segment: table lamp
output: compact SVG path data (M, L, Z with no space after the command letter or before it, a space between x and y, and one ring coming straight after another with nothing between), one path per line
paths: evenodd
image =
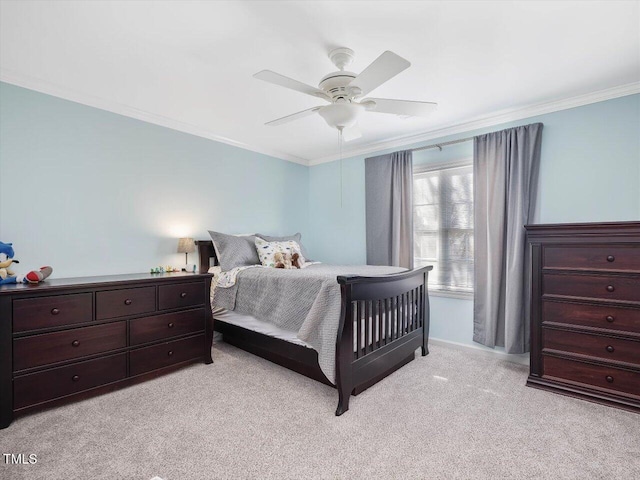
M190 269L188 263L188 253L192 253L195 252L195 243L193 238L187 237L179 238L178 247L178 253L185 253L185 268L184 266L185 271L191 271L193 268Z

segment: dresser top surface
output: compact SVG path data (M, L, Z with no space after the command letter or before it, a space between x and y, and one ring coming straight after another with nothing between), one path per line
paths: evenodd
M161 283L170 282L176 280L183 280L207 278L213 276L208 273L174 272L170 273L140 273L113 275L95 276L68 278L50 278L38 284L10 284L0 285L0 295L37 293L45 291L52 291L64 289L79 288L89 288L96 286L127 284L127 285L139 283L157 282Z
M613 237L624 236L633 237L640 236L640 221L629 221L627 222L611 222L589 223L569 223L547 224L535 224L525 225L528 237L551 237L574 236Z

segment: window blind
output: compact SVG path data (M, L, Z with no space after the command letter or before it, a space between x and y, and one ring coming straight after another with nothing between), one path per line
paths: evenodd
M429 276L429 286L435 290L466 293L473 293L473 166L453 167L414 173L414 266L433 265L434 269Z

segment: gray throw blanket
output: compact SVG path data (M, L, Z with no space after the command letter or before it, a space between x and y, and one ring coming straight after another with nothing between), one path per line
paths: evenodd
M329 381L335 384L335 362L336 340L340 317L341 297L340 287L337 282L337 276L353 274L364 276L384 275L404 271L404 268L383 266L343 266L316 264L303 269L250 268L239 272L235 285L228 288L216 288L212 306L236 311L273 324L290 331L297 332L297 337L310 345L318 352L319 366Z

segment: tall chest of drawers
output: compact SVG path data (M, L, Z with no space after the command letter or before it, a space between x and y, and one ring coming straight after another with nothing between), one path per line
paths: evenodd
M167 274L139 274L69 279L52 279L38 285L4 285L0 287L0 428L6 428L16 415L106 392L169 372L193 362L211 363L212 319L209 301L210 274L171 273Z
M640 412L640 222L615 222L617 223L531 225L526 227L532 265L531 318L531 359L528 385L630 410Z

